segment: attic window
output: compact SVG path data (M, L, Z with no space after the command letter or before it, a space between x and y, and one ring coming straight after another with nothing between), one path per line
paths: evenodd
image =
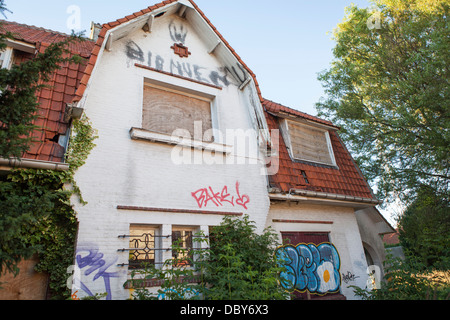
M0 68L9 69L11 68L13 57L13 49L9 47L0 52Z
M156 86L145 85L144 90L143 117L142 128L149 131L165 134L170 136L177 130L181 129L185 132L189 132L191 138L198 141L213 142L212 129L212 116L211 107L212 101L207 98L167 88Z
M296 122L284 119L282 122L281 126L283 133L291 158L296 160L332 166L336 166L336 163L330 138L329 133L326 129L307 124L300 122Z

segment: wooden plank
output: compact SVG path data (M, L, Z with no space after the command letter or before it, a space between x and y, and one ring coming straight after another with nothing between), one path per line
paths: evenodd
M212 128L211 102L174 92L160 89L149 86L145 86L144 91L143 120L143 129L171 135L176 129L184 129L188 131L193 139L211 142L213 137L205 137L205 132ZM195 122L201 122L201 131L195 132Z
M331 156L329 151L327 138L323 130L316 129L309 126L289 122L289 132L293 156L297 159L328 164L332 164Z
M36 272L34 269L38 261L37 255L30 260L20 262L18 266L20 270L19 274L15 279L13 274L9 273L3 274L0 278L1 287L0 292L0 300L46 300L48 279L48 275Z

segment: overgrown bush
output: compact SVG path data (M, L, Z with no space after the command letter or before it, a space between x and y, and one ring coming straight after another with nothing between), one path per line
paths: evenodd
M18 263L22 260L27 260L37 253L39 257L39 263L35 268L37 272L49 274L49 293L53 299L66 299L72 295L66 284L68 275L67 268L73 264L77 228L78 224L70 199L73 194L77 194L83 204L81 193L74 180L74 174L85 162L90 152L95 146L96 132L92 127L88 119L84 118L73 122L73 135L71 139L66 162L69 166L69 171L37 170L39 169L15 170L5 176L0 176L0 271L10 271L15 275L19 274ZM67 190L64 185L71 185L73 190Z
M386 269L385 279L381 284L381 288L372 290L363 289L353 286L356 295L365 300L450 300L450 271L441 271L431 270L423 272L417 270L421 270L421 264L413 261L405 262L398 258L394 259L390 256L385 263L385 271Z
M249 216L240 219L226 217L220 226L215 227L209 236L209 240L199 234L193 239L198 242L208 241L211 247L206 250L194 250L193 255L196 261L191 261L192 267L180 266L176 258L166 261L162 268L158 269L153 266L148 266L141 271L132 273L132 284L135 289L133 300L162 299L176 300L184 299L227 300L268 300L285 299L289 296L280 285L278 281L279 270L273 253L277 245L277 236L270 230L266 230L261 234L257 234L254 222L249 221ZM162 286L157 293L152 293L142 285L149 279L157 279L162 280ZM178 251L183 250L175 243L172 249Z

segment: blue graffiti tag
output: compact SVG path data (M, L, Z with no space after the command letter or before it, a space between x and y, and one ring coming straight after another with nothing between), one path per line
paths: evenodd
M340 259L337 249L330 243L323 243L318 246L311 244L299 244L296 246L288 245L280 247L276 250L276 256L280 267L284 268L284 271L280 273L279 277L281 285L289 292L298 291L303 292L307 290L311 293L323 294L330 293L334 293L339 291L341 282L340 271Z
M86 244L80 245L77 249L76 262L79 269L85 269L84 274L86 276L88 276L95 272L97 273L93 276L93 281L103 278L105 287L105 291L107 294L106 300L112 300L111 287L111 278L120 277L120 272L107 272L108 269L115 263L117 259L108 261L107 259L104 259L104 254L99 251L98 247L92 244ZM80 281L79 283L82 290L86 292L90 296L95 296L84 283ZM81 252L88 253L84 257Z

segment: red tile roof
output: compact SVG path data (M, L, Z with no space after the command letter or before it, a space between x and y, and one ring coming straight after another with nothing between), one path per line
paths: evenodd
M383 237L383 242L388 245L396 245L400 244L399 235L399 234L397 229L395 233L387 234L386 233Z
M297 110L293 109L272 101L271 100L263 99L263 105L266 111L272 114L285 114L301 118L307 120L330 126L339 129L339 128L335 126L332 122L322 119Z
M329 130L331 142L336 160L337 168L334 167L292 160L290 156L284 140L282 134L280 134L280 140L274 143L275 148L279 151L279 170L277 174L269 177L271 186L276 192L289 193L293 190L303 190L361 198L373 199L375 200L371 190L358 168L356 164L335 130ZM280 118L268 112L280 108L285 112L299 117L305 119L332 126L330 122L326 121L278 104L266 99L263 104L266 108L266 117L268 124L270 130L280 130L279 121Z
M4 20L0 20L1 25L0 29L0 33L9 32L13 33L15 39L36 45L45 44L48 46L49 44L63 41L69 37L69 35L62 33L38 27L18 23ZM93 42L88 40L83 42L72 43L70 46L71 51L81 56L86 58L90 56L92 50Z
M65 63L60 69L55 72L51 80L47 84L49 88L43 88L37 95L39 106L37 112L37 118L34 123L38 128L31 135L34 141L29 150L23 155L23 159L39 160L55 162L64 162L64 157L65 149L57 143L58 135L62 135L66 134L69 124L63 120L64 116L66 104L71 102L79 85L87 64L73 64ZM63 41L70 36L53 31L8 21L0 20L1 27L0 32L12 32L15 40L26 42L35 45L38 53L42 53L50 44ZM89 57L94 44L92 41L87 40L85 41L71 44L69 48L73 54L77 54L85 58ZM20 63L29 59L34 55L25 54L16 58L16 63Z

